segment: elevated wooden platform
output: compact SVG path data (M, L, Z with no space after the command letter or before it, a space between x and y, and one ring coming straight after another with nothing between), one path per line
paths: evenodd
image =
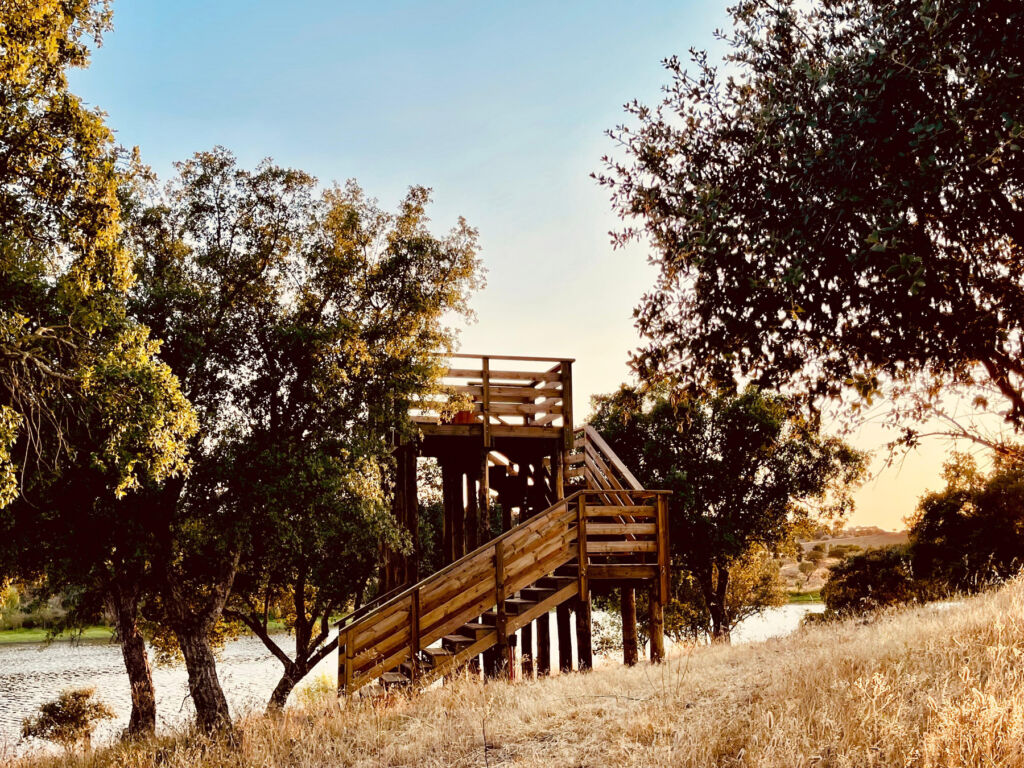
M545 673L551 651L548 612L556 610L560 667L567 671L572 665L569 615L575 611L579 669L591 667L590 587L620 589L625 628L632 630L634 654L636 649L635 588L648 588L652 659L662 658L662 608L669 596L668 506L665 492L644 489L598 433L588 426L575 430L572 419L572 359L458 355L447 370L444 390L412 411L420 437L399 447L394 514L407 525L415 550L411 556L394 554L388 567L384 594L339 622L339 690L349 694L378 681L384 687L430 682L471 664L491 674L512 672L518 632L524 669ZM442 553L445 566L422 579L418 563L417 459L435 457L440 464L444 511ZM500 529L495 536L492 504L501 508Z

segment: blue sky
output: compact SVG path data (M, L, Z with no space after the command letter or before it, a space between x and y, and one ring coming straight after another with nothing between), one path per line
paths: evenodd
M724 2L494 2L361 2L306 0L283 2L115 0L114 29L94 55L91 69L74 74L74 88L86 101L105 110L121 144L138 147L161 179L170 176L173 162L218 144L228 147L248 166L266 157L313 173L325 183L353 178L390 208L412 183L434 188L433 220L446 230L460 214L480 230L489 286L473 302L479 321L463 331L463 351L576 357L576 398L612 389L627 377L626 358L637 342L630 313L653 278L643 246L613 251L607 232L618 226L605 193L589 176L615 147L603 132L626 118L621 105L634 98L653 104L667 79L660 60L695 47L721 52L712 32L728 25ZM898 526L936 467L940 450L881 477L861 493L857 522ZM872 448L878 435L863 438Z

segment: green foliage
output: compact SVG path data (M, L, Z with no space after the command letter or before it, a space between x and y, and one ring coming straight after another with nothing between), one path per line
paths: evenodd
M716 635L726 635L734 620L736 599L729 597L730 572L736 564L788 546L803 523L818 516L841 516L850 506L849 487L863 474L865 457L838 439L821 434L816 426L802 418L792 400L751 387L738 395L725 392L703 397L679 398L660 392L644 394L626 387L613 394L595 398L595 414L590 421L646 487L673 490L670 502L670 540L674 564L688 574L696 588L690 592Z
M23 720L21 732L23 738L35 738L53 741L69 749L82 742L88 744L98 721L113 718L115 713L103 702L93 700L95 689L87 688L63 691L56 699L41 705L39 714Z
M818 566L825 558L825 553L820 549L812 549L804 554L804 559L814 566Z
M111 478L111 491L123 492L146 478L158 482L185 469L184 446L194 429L188 405L164 367L155 360L156 346L145 342L146 331L126 318L124 300L133 280L131 257L123 245L120 194L139 170L137 161L126 163L99 111L89 110L68 88L68 69L87 66L91 44L96 46L111 21L107 2L92 0L2 0L0 7L0 111L3 127L0 131L0 365L0 508L10 505L19 493L18 480L49 482L84 452L102 465ZM110 376L111 356L120 356L118 375Z
M626 157L607 160L603 181L627 227L616 240L648 239L660 276L637 310L638 327L648 341L636 361L645 379L668 378L710 390L738 379L767 387L783 386L813 397L848 395L868 403L888 382L916 393L904 415L917 418L942 405L943 383L984 384L995 392L974 402L1018 426L1024 423L1024 370L1020 342L1024 327L1024 6L1017 2L964 0L880 3L875 0L743 0L733 6L724 67L715 67L703 52L694 52L692 73L675 56L664 62L671 80L659 105L629 104L632 123L611 131ZM985 440L968 427L961 435Z
M1019 462L998 462L989 474L980 473L972 457L955 454L945 469L946 488L923 496L910 526L910 540L915 570L923 578L954 591L974 591L988 584L1005 580L1019 572L1024 564L1024 465Z
M849 544L845 545L833 545L828 548L828 557L835 559L845 559L854 554L862 551L862 547L856 545Z
M798 567L800 572L805 576L808 576L816 570L817 570L817 564L808 560L800 562Z
M240 168L229 151L217 147L178 164L176 178L161 190L150 189L132 206L129 233L139 278L131 294L130 311L164 340L161 352L197 412L200 430L193 444L191 473L180 483L149 489L139 502L165 511L152 521L154 538L170 543L158 556L161 587L151 600L152 615L177 638L198 625L209 639L224 622L245 623L282 661L294 682L329 651L329 618L369 589L383 547L403 549L409 541L390 513L390 479L395 441L410 432L409 404L438 385L440 353L453 345L452 316L468 313L467 297L481 282L475 231L460 219L447 234L435 235L428 224L429 189L412 187L393 212L386 211L352 182L320 191L313 176L266 161L251 170ZM294 638L292 659L267 631L272 616L281 619Z
M853 556L833 568L829 579L822 590L822 597L827 607L827 617L841 617L917 601L925 598L925 594L915 576L907 547L897 546L870 550L862 554Z

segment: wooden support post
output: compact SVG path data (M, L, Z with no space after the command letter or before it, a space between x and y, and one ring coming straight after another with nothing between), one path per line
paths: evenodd
M573 451L574 445L572 380L572 361L564 360L560 365L562 390L563 424L563 436L560 452L564 454Z
M648 601L649 634L650 640L650 659L652 663L661 663L665 657L664 632L664 618L663 607L660 601L658 585L654 584L649 590Z
M416 587L411 595L410 618L410 663L412 674L412 681L415 682L418 676L419 655L421 650L420 643L420 594L419 587Z
M580 598L589 602L589 587L588 574L589 560L587 548L586 495L581 493L577 502L577 533L578 555L578 590Z
M485 448L482 457L479 485L478 512L480 519L480 543L482 544L493 538L491 527L489 466L488 452Z
M563 602L556 607L556 617L558 646L559 668L561 672L568 672L572 670L571 622L570 609L568 604Z
M532 622L522 626L520 633L522 646L520 650L520 654L523 678L529 679L533 678L534 663L533 640L534 634Z
M345 643L343 668L339 688L341 692L346 694L350 693L354 674L354 636L350 627L345 634Z
M581 672L593 668L591 599L588 593L586 597L579 597L575 602L576 625L578 668Z
M669 602L670 580L670 565L668 507L668 501L666 495L657 495L656 500L658 577L656 596L661 607Z
M538 677L550 675L551 665L550 626L550 613L544 613L537 621L537 645L536 670Z
M508 636L505 600L507 596L505 592L505 573L503 540L498 540L494 546L495 577L496 591L496 605L497 619L496 623L498 655L499 663L503 663L507 668L507 673L511 678L512 668L511 647Z
M482 432L485 451L491 449L490 418L490 362L488 357L482 357L482 400L483 422Z
M441 459L443 518L443 562L447 565L456 559L455 517L462 514L462 503L457 503L456 499L459 495L458 473L450 455Z
M633 586L622 586L621 591L621 610L623 641L623 659L626 666L634 666L638 661L638 643L635 590Z
M466 541L466 552L473 552L480 544L479 534L480 530L479 511L479 501L477 489L476 472L470 471L465 474L467 508L465 525Z

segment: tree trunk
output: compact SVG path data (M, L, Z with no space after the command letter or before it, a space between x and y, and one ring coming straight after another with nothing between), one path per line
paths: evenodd
M155 736L156 716L155 692L148 655L144 639L138 625L138 590L124 590L118 585L111 590L109 601L115 617L116 630L131 688L132 711L126 735L130 740Z
M272 714L283 710L290 694L299 681L305 676L307 670L295 668L286 670L275 687L271 695L267 705L267 714Z
M728 569L718 565L717 569L717 580L714 591L715 597L709 607L712 626L712 643L731 644L731 623L727 615L726 602L729 574Z
M210 734L217 732L231 732L231 721L228 705L217 675L215 658L206 631L191 629L186 630L174 629L184 657L189 681L189 690L195 706L198 726L204 732Z

